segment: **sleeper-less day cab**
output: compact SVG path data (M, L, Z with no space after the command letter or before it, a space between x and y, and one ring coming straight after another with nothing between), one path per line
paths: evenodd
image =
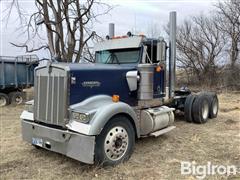
M60 153L77 160L90 164L97 163L105 165L114 165L126 160L130 157L134 149L135 140L138 138L152 136L156 137L174 129L174 110L177 109L184 111L186 120L201 123L206 122L208 118L216 117L218 108L217 95L208 93L201 93L198 95L192 95L190 91L185 89L175 91L176 23L176 12L170 12L170 41L169 48L163 38L153 39L146 38L145 36L136 36L129 33L127 37L114 37L112 29L106 41L96 44L94 48L95 52L95 63L90 64L52 63L35 69L34 100L27 103L26 108L21 115L23 140L27 141L37 147L41 147L48 150ZM169 53L169 63L166 62L166 56L167 48ZM169 74L168 79L166 71L168 65L169 67Z

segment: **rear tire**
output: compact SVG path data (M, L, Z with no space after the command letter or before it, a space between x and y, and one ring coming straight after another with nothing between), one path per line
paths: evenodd
M211 119L216 118L218 113L219 107L219 103L218 98L216 93L212 92L205 92L207 93L203 93L208 97L209 105L209 118Z
M5 106L9 104L9 98L6 94L2 93L0 93L0 107L1 107Z
M124 116L117 116L113 118L112 118L105 126L100 134L96 137L95 154L95 162L98 164L105 166L111 165L116 165L129 159L133 151L135 143L135 132L133 127L129 119Z
M193 117L193 121L196 123L202 124L207 122L209 115L209 105L207 96L203 94L199 94L201 95L196 96L196 98L194 102L193 103L192 109Z
M219 103L217 95L213 96L212 95L211 103L210 103L209 118L211 118L212 119L217 117L219 108Z
M24 101L24 96L23 92L21 92L15 91L17 92L13 92L9 93L10 101L11 99L11 104L15 105L19 105L23 103Z
M196 97L196 95L195 95L189 94L191 95L188 95L185 101L184 108L184 117L187 122L193 122L192 109L192 105Z

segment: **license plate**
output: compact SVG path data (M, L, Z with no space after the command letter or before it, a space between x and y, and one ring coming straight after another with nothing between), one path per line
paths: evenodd
M40 138L32 138L32 144L35 145L42 147L43 145L43 140Z

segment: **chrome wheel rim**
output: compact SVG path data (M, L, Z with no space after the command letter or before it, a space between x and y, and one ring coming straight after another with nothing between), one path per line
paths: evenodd
M216 99L213 103L213 113L214 115L217 114L218 109L218 105Z
M5 106L7 102L5 98L4 97L0 97L0 106Z
M203 119L207 119L208 118L209 110L208 102L204 102L202 109L202 113Z
M115 161L119 160L120 159L125 155L128 148L129 140L128 134L125 128L124 128L120 126L115 126L117 127L113 127L108 133L105 139L104 146L104 150L106 155L110 160Z
M16 104L21 104L23 102L23 98L21 96L17 96L15 99Z

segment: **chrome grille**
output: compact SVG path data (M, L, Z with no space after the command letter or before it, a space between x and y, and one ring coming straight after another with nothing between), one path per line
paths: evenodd
M51 71L48 70L49 67L46 67L42 69L38 69L36 72L35 79L35 83L34 90L35 88L34 103L34 116L35 120L49 124L59 125L60 126L64 126L66 121L67 115L67 74L65 70L57 68L51 67Z

